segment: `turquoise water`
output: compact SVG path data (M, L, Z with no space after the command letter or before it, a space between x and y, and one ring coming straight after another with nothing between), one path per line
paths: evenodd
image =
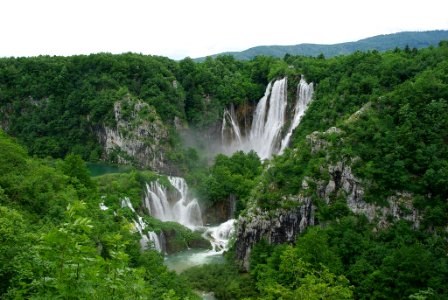
M205 264L214 263L225 263L225 260L221 252L218 254L212 250L191 249L167 256L166 255L164 263L170 270L174 270L175 272L180 273L185 270L191 267Z
M180 273L185 270L194 266L212 263L226 263L222 253L217 254L211 250L190 249L178 253L166 256L164 262L167 267L171 270L175 271L176 273ZM201 291L197 291L197 294L204 300L216 300L213 293Z
M120 173L127 172L131 170L131 167L128 166L112 165L104 163L86 163L88 170L89 170L92 177L99 176L111 173Z

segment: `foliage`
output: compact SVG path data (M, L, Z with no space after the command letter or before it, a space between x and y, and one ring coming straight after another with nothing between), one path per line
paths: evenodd
M251 191L257 182L257 178L261 174L262 166L258 155L253 151L246 153L238 151L230 157L220 154L217 155L213 165L206 176L198 187L201 198L205 201L208 206L214 203L225 200L232 196L237 198L237 213L244 208Z
M301 257L301 253L294 248L290 246L288 247L275 249L273 255L267 258L266 263L260 263L254 264L255 260L251 260L252 273L256 280L256 285L262 299L353 299L353 287L349 287L349 282L344 276L331 273L327 267L321 264L314 264L307 262Z
M158 232L156 233L162 232L165 238L166 246L166 250L168 254L174 253L192 248L201 248L210 249L211 247L210 242L202 236L202 233L198 231L194 231L178 223L174 222L163 222L157 219L145 215L144 219L148 226L146 230L151 231Z
M408 223L402 222L376 233L372 231L373 225L368 223L362 216L343 218L325 228L317 227L311 228L303 235L298 238L295 246L272 245L263 240L255 245L251 253L251 274L254 278L258 289L262 295L268 295L267 300L281 297L295 299L299 298L314 299L329 298L334 299L355 297L359 299L373 299L417 297L418 294L431 295L436 299L447 297L444 283L448 277L447 258L442 255L446 242L442 238L428 235L424 232L413 230Z
M448 43L442 43L438 46L420 50L407 48L384 52L372 51L331 58L287 55L283 60L262 56L244 62L225 56L196 63L188 58L178 62L163 58L132 54L114 55L103 53L89 56L14 58L0 58L0 123L17 141L0 131L0 292L2 298L28 298L159 299L194 298L186 279L196 287L212 291L224 298L345 299L446 298L448 275L446 224L448 213L448 146ZM120 207L120 200L127 196L136 208L140 202L144 183L156 180L169 187L168 179L149 171L138 171L100 176L93 180L89 177L82 158L96 160L101 154L95 128L102 125L115 126L113 104L127 95L140 99L155 109L139 112L149 122L158 114L172 128L168 142L174 150L166 156L194 182L203 201L209 206L232 197L237 198L238 211L251 204L266 210L289 207L289 200L300 195L310 197L317 207L317 220L321 225L302 234L294 246L272 245L263 240L252 249L250 274L240 274L233 265L206 266L186 272L183 279L168 271L158 253L139 250L139 236L131 232L134 215L129 209ZM293 135L291 148L263 166L256 154L238 152L230 157L218 155L210 168L205 170L200 167L205 162L198 151L184 147L174 125L189 125L193 128L207 129L219 121L226 106L252 105L261 96L268 81L287 74L289 94L294 93L301 74L317 84L314 99ZM383 229L350 212L342 192L325 203L318 188L329 181L328 167L339 162L347 163L364 187L364 199L371 203L384 205L389 197L399 192L409 193L415 207L423 217L419 230L402 220ZM202 243L199 235L173 223L164 223L147 217L148 230L162 231L174 241L172 248L177 250ZM31 158L26 151L39 157L56 156L62 160ZM131 119L132 107L123 107L124 117ZM333 125L342 130L336 133L324 133ZM110 208L104 211L98 210L100 201Z
M45 299L54 298L77 299L164 299L197 298L185 282L163 265L163 258L154 250L140 251L139 237L131 231L133 226L126 218L114 213L113 209L102 211L98 207L99 202L98 189L89 176L84 163L78 155L68 155L64 161L41 160L29 157L26 152L10 138L0 132L1 161L0 166L5 172L0 175L0 280L0 298L5 299ZM141 182L158 177L150 172L134 172L122 175L124 180L112 183L109 192L122 192L124 188L139 186L141 191Z
M229 263L225 264L214 264L198 266L193 267L186 270L180 275L191 284L193 288L204 291L211 292L219 299L249 299L256 296L254 283L250 277L246 274L239 273L237 267Z

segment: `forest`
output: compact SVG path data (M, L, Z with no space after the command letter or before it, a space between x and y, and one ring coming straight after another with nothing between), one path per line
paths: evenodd
M0 298L6 299L199 299L197 291L213 292L216 299L448 299L448 261L448 42L441 42L437 47L396 49L384 52L370 51L328 58L286 55L282 58L259 56L242 62L228 55L196 62L189 58L179 61L130 53L115 55L106 53L65 57L0 58ZM170 183L160 170L134 165L124 172L92 177L85 162L117 163L115 156L107 155L98 135L98 127L117 126L115 103L126 98L137 99L152 109L139 115L150 123L160 119L168 133L163 154L175 167L172 172L185 178L205 213L224 206L231 199L235 199L236 232L241 233L243 220L256 220L261 215L274 219L277 213L294 211L304 205L293 199L309 199L313 207L313 225L309 225L290 243L274 243L267 234L250 246L249 269L243 266L237 252L242 242L237 234L232 238L224 263L192 267L178 274L164 266L164 255L152 248L142 249L131 210L119 203L126 197L139 212L146 184L158 181L169 190ZM261 162L256 152L210 153L207 140L194 144L187 142L190 135L218 134L224 110L234 106L239 121L252 121L247 116L262 95L269 82L287 76L287 99L294 99L301 74L316 85L313 99L285 151ZM174 252L191 246L206 247L199 234L173 222L164 222L145 214L146 230L173 234L169 249ZM373 207L371 214L356 213L353 208L353 198L344 185L344 175L361 190L364 207ZM381 215L392 203L398 203L392 215ZM123 104L121 114L133 115L132 108ZM100 209L100 203L107 206L107 210Z

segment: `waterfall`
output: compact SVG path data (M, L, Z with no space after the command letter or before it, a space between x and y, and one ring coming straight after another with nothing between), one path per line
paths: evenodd
M215 254L222 253L228 249L228 245L230 236L233 231L234 227L235 219L231 219L215 227L210 227L205 233L205 237L209 239L212 245L213 249L211 254Z
M287 146L293 131L298 125L312 97L313 91L313 84L307 84L305 80L302 76L298 87L293 119L285 137L282 139L281 134L286 122L285 118L287 103L287 78L276 80L273 84L270 82L267 87L264 96L260 99L254 112L252 122L249 133L245 136L240 135L242 131L238 124L233 107L229 110L225 110L223 116L223 122L221 132L223 144L227 142L225 138L227 131L231 140L225 147L224 152L230 154L238 150L249 151L254 150L262 160L271 158L273 154L281 153Z
M144 203L150 214L151 215L156 218L163 221L172 221L173 219L172 211L170 205L168 201L166 188L160 185L158 181L154 182L148 183L146 185L146 194L144 199Z
M251 127L248 135L242 137L240 129L236 120L235 114L232 106L230 111L224 110L223 120L222 135L224 137L227 124L231 125L229 129L231 141L227 147L226 152L232 153L238 150L248 151L253 150L259 155L261 159L267 159L278 151L278 144L280 137L280 133L285 121L285 113L287 102L287 77L278 80L273 83L269 83L264 95L258 103L254 113Z
M162 245L159 237L155 232L151 231L149 233L148 231L149 240L154 243L154 247L158 252L162 252ZM163 234L162 232L161 234Z
M231 132L230 141L234 141L239 144L240 144L244 141L242 141L242 136L240 130L240 129L236 120L237 120L235 113L233 103L230 108L230 110L225 109L224 111L223 118L223 122L221 132L221 138L223 143L227 141L225 134L226 130L226 126L229 122L230 126L230 134Z
M142 249L144 250L148 248L148 245L152 244L153 248L159 252L164 252L164 246L163 233L160 233L161 237L152 231L145 233L144 230L146 228L146 224L141 216L137 216L133 223L135 230L138 231L141 236L140 243ZM128 207L131 211L135 213L133 206L128 197L124 197L121 201L121 207Z
M169 176L168 179L172 186L178 191L181 198L169 201L168 192L166 188L164 187L157 181L151 183L146 185L146 192L144 201L144 205L152 216L163 221L175 221L191 229L194 229L199 226L203 226L201 211L197 199L190 199L188 193L188 186L184 179L179 177L173 177Z
M126 207L130 208L131 211L135 213L135 211L131 202L130 203L130 199L128 197L124 197L121 201L121 207Z
M250 143L253 150L257 152L261 159L267 159L271 157L273 153L275 153L278 140L280 133L285 121L285 113L287 102L287 79L285 78L276 81L273 86L269 99L269 106L264 103L260 103L257 105L256 112L249 136ZM259 114L263 118L259 120L257 113L259 109L265 111ZM266 120L263 119L266 114Z
M297 99L295 108L295 112L293 120L289 128L288 132L284 138L281 143L280 154L283 153L284 149L288 146L290 138L294 129L299 125L300 121L304 114L307 108L309 103L311 102L314 90L313 83L308 84L305 80L303 74L297 88Z

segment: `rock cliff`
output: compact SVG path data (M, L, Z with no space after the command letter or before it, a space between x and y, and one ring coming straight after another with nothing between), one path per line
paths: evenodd
M243 268L248 270L251 248L264 237L270 243L294 243L297 237L309 226L316 225L320 223L316 215L316 206L311 197L303 196L314 194L328 205L332 205L333 200L343 197L346 201L348 207L351 212L364 215L379 228L387 227L392 222L402 219L412 222L414 227L420 227L421 216L412 204L412 194L401 191L387 198L383 206L366 202L364 198L366 184L353 174L350 161L339 161L333 164L327 156L327 164L321 166L321 172L326 174L321 177L329 179L326 180L304 177L299 194L287 196L282 200L298 204L293 208L281 208L273 210L263 210L254 206L248 209L245 215L239 218L236 239L236 255ZM330 146L331 142L323 138L329 134L342 134L341 130L333 127L325 132L314 132L306 138L313 154Z
M114 113L116 126L112 127L104 125L95 128L99 141L102 146L105 159L121 164L131 164L143 168L148 168L159 171L169 171L169 166L164 155L169 149L168 142L168 131L153 107L139 100L134 100L129 97L114 103Z
M237 259L241 261L242 268L249 270L249 260L252 247L263 238L266 238L269 243L293 243L298 235L304 231L310 225L315 225L315 208L310 199L301 197L296 199L298 206L293 209L278 209L274 211L264 211L258 208L250 209L246 216L240 216L238 220L238 225L236 235L236 251Z

